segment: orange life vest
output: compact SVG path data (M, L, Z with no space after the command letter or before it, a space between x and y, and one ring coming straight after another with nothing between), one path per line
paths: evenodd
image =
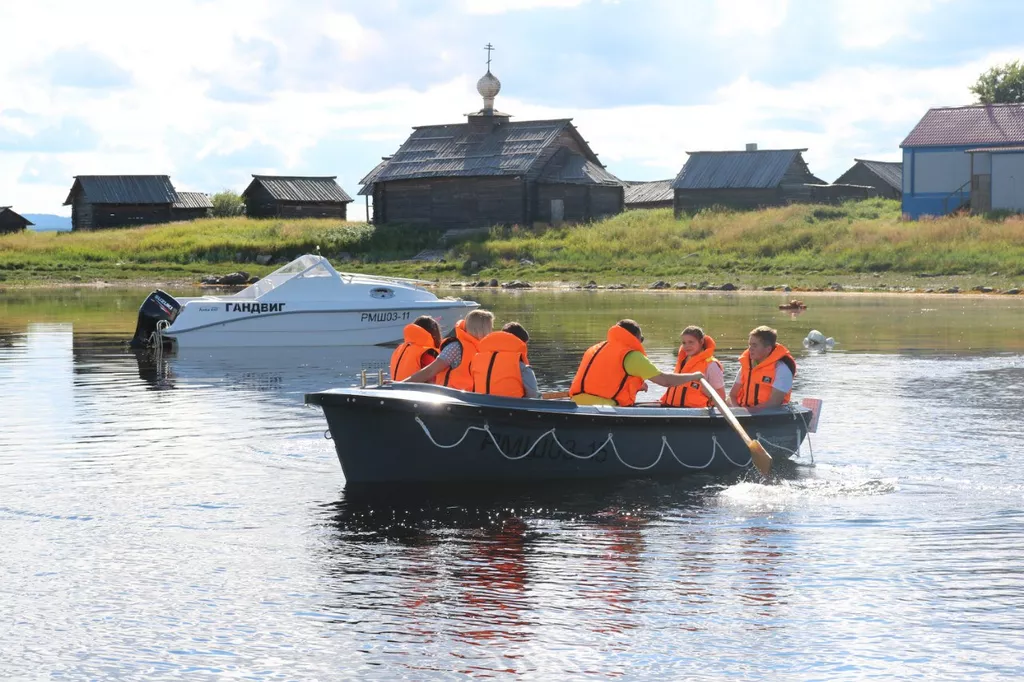
M390 375L393 382L401 381L411 376L422 368L422 358L425 353L430 353L432 357L437 357L438 351L434 344L433 336L426 329L414 324L405 325L403 332L404 342L396 348L391 357L390 364Z
M473 390L477 393L513 397L525 397L525 391L519 362L528 363L526 343L511 333L503 331L495 331L483 338L479 343L478 352L472 360L471 371L474 384Z
M464 391L473 391L473 378L471 372L471 364L473 357L478 353L479 340L465 330L465 320L460 320L455 327L455 338L448 338L443 341L440 348L441 352L450 343L460 343L462 351L461 363L455 368L449 368L435 376L435 383Z
M782 344L777 344L770 355L758 365L754 366L747 350L740 356L740 382L741 390L738 396L737 403L741 407L756 406L767 401L771 396L774 385L777 362L782 361L789 367L795 378L796 374L796 365L795 360L787 349ZM784 404L790 402L791 391L785 395Z
M607 340L591 347L586 351L570 389L570 397L584 393L612 400L619 406L629 406L634 404L636 395L642 387L644 382L641 378L628 375L624 366L625 357L629 352L638 351L646 355L643 345L635 336L620 326L614 326L608 330Z
M672 407L686 407L705 408L712 405L712 400L701 389L701 381L694 381L681 386L670 387L661 399L662 405ZM691 358L687 357L685 351L680 347L675 368L675 373L683 373L700 372L706 374L707 367L712 364L716 364L721 369L721 364L714 356L716 345L712 337L704 335L704 349Z

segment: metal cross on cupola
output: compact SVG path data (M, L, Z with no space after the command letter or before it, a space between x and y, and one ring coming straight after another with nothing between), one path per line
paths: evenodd
M491 56L491 52L495 50L495 48L489 42L484 48L487 52L487 67L488 73L490 70Z

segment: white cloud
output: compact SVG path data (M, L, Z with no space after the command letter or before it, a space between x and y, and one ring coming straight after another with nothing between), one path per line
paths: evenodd
M788 0L716 0L712 32L719 37L742 36L766 36L777 30L785 21L788 8Z
M349 13L330 12L319 2L298 13L269 0L181 0L174 10L134 0L97 0L92 3L39 0L33 3L0 3L0 25L7 27L0 76L4 89L0 110L0 158L0 201L24 212L58 212L75 173L169 173L183 189L215 191L223 187L241 188L252 171L305 173L304 164L326 144L336 156L328 161L351 195L359 188L354 184L379 157L392 153L415 125L455 122L481 104L473 86L479 73L475 62L425 88L416 83L373 92L318 81L321 52L330 48L335 61L372 74L388 39ZM826 69L814 77L791 83L780 77L771 85L744 77L734 78L702 103L686 106L624 106L583 109L566 100L559 107L541 107L509 88L499 96L499 108L516 114L516 120L570 116L612 171L623 176L672 177L690 149L739 149L747 141L762 146L810 147L811 170L831 180L858 155L898 157L898 143L929 106L968 103L967 87L985 67L1014 57L1010 52L989 54L974 62L954 67L918 70L889 66ZM689 17L693 25L756 38L776 30L792 14L785 0L720 4L712 15L666 5L674 20ZM84 49L130 74L130 88L111 78L93 90L64 86L41 79L38 69L58 50ZM466 0L463 10L508 11L583 4L585 0L483 1L474 10ZM457 61L457 46L439 41L438 61ZM236 88L239 102L211 97L213 87ZM648 69L672 69L653 45ZM80 143L61 152L55 130ZM848 29L844 39L865 45L862 29ZM579 78L588 76L566 70L542 77ZM890 12L864 12L878 16L912 16L890 8ZM271 159L275 167L263 169L257 158ZM354 158L346 146L359 147L361 156ZM891 131L880 138L879 125ZM919 9L930 3L912 0Z
M915 70L893 67L835 69L809 80L774 87L742 77L720 89L709 104L690 106L649 106L567 111L522 106L521 112L532 117L570 116L612 172L624 163L649 169L648 179L673 177L685 162L687 151L743 149L746 142L757 142L760 148L810 148L806 156L812 172L831 182L859 157L900 160L899 143L930 107L970 103L967 87L988 64L1007 60L1011 53L987 55L984 59L953 67ZM894 132L881 139L873 131L881 126ZM806 121L803 129L792 129L791 121Z
M463 9L470 14L501 14L513 11L523 11L547 8L574 8L583 4L589 0L463 0Z
M949 0L835 0L835 5L840 43L844 47L854 49L870 49L880 47L898 39L913 40L921 36L914 28L915 22Z

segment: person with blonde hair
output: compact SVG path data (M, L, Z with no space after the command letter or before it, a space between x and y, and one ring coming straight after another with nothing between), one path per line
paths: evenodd
M740 371L730 391L730 402L735 406L744 407L750 412L755 412L771 407L776 407L787 404L790 400L793 383L797 368L795 360L786 347L777 342L777 330L763 325L751 330L748 339L748 348L740 357Z
M408 377L404 381L420 383L435 383L465 391L473 391L474 387L473 377L470 369L471 361L478 351L480 341L493 331L494 315L488 311L477 309L469 313L464 320L460 320L455 326L454 335L447 338L441 343L439 355L432 363Z

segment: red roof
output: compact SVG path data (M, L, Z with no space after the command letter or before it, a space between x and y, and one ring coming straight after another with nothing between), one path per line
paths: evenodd
M930 109L902 143L901 147L957 146L972 145L1012 145L1024 143L1024 104L994 104Z

